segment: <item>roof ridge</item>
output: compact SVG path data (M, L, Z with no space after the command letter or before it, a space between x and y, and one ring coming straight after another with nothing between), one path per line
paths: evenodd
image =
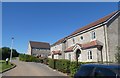
M49 42L45 42L33 41L28 41L30 42L41 43L47 43Z
M92 27L92 26L95 26L108 20L108 19L110 19L112 16L115 15L116 13L119 12L119 10L113 12L108 14L109 14L104 16L104 17L100 18L97 20L90 23L86 25L81 27L74 31L74 32L72 32L70 35L68 35L68 38L70 36L78 33L81 32L81 31L78 30L85 28L86 27L105 18L107 18L107 19L99 23L91 26ZM108 16L110 16L109 18ZM82 31L83 31L83 30Z
M107 21L108 20L117 13L119 13L120 11L120 10L117 10L113 12L108 14L103 17L98 19L98 20L92 22L84 26L83 26L72 33L71 34L59 40L53 44L52 45L52 46L57 44L61 43L60 40L62 40L63 39L63 40L67 38L68 37L72 36L80 32L90 28L94 26L98 25Z

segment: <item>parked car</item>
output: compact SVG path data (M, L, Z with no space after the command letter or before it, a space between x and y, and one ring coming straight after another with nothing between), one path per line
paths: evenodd
M74 78L85 78L83 77L88 78L103 78L101 77L106 78L106 77L111 78L120 78L120 65L110 65L96 64L83 64L85 65L81 65L79 70L78 70L74 76Z

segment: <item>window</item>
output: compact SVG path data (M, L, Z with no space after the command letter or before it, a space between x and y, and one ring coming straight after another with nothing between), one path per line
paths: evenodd
M71 60L71 54L69 54L69 60Z
M80 39L83 40L83 36L81 36Z
M73 44L75 44L75 39L73 37Z
M92 51L88 51L90 52L90 59L92 59Z
M92 34L92 39L95 39L96 37L95 31L92 31L91 36Z
M92 51L90 49L88 52L88 59L92 59Z

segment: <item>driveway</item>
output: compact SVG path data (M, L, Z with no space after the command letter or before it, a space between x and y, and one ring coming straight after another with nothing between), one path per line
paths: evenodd
M40 63L28 62L24 62L17 60L12 60L13 63L17 65L16 67L11 70L8 71L2 74L2 76L66 76L66 75L60 72L54 70L50 68L46 65Z

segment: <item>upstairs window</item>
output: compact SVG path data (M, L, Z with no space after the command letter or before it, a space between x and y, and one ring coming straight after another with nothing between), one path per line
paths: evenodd
M73 37L72 41L73 39L73 44L75 44L75 39Z
M96 38L96 34L95 31L92 31L91 34L92 39L95 39Z

